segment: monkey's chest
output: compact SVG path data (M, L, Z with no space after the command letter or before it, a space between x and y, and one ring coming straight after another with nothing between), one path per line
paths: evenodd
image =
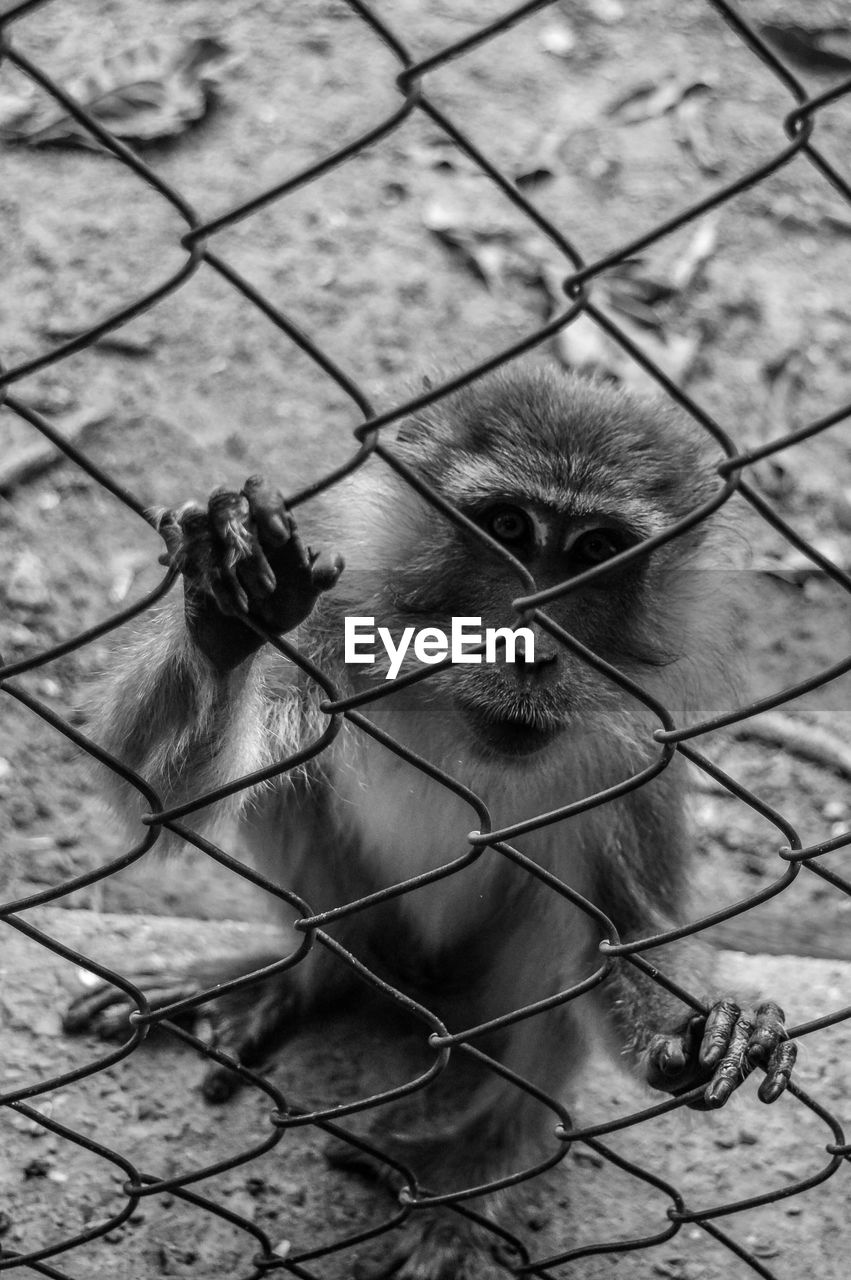
M411 887L395 901L397 915L425 951L436 955L478 933L493 920L517 876L516 869L494 850L486 849L473 858L468 833L479 826L480 818L471 805L433 780L391 767L385 771L379 767L337 786L341 819L356 826L360 853L369 884L375 889L407 884ZM513 816L523 819L526 809L535 813L536 798L525 797L523 804L514 796ZM549 849L536 849L542 861L550 863ZM547 837L533 837L530 844L543 846ZM426 883L417 880L432 873Z

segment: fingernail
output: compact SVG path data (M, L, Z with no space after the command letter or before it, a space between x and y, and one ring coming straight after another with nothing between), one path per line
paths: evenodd
M781 1076L779 1077L766 1077L761 1084L757 1092L758 1099L765 1104L770 1104L776 1101L786 1089L787 1081L787 1077Z
M721 1107L728 1099L732 1091L728 1081L721 1080L711 1082L704 1095L706 1103L711 1107Z

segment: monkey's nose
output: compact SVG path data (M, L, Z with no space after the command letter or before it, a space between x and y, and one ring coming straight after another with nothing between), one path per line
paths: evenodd
M532 657L527 658L527 646L522 637L518 638L516 653L515 670L519 679L524 680L539 680L550 671L554 672L558 659L558 648L550 638L536 635Z

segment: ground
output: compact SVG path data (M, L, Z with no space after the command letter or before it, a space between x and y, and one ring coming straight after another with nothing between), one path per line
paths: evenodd
M204 1105L196 1089L203 1064L185 1047L152 1043L81 1084L54 1090L33 1102L42 1114L122 1155L144 1174L167 1177L223 1159L259 1144L269 1135L273 1099L252 1090L221 1109ZM790 1098L769 1109L757 1104L751 1082L726 1110L701 1118L678 1113L599 1139L609 1150L680 1189L690 1210L792 1187L830 1164L824 1147L834 1138L824 1122ZM266 1233L275 1248L288 1241L293 1257L389 1219L397 1209L389 1192L325 1166L322 1134L303 1128L291 1130L273 1150L193 1188ZM0 1174L6 1248L41 1247L110 1218L125 1203L119 1187L128 1173L24 1116L10 1111L4 1124ZM516 1203L520 1235L535 1259L590 1243L656 1235L667 1227L668 1195L617 1169L591 1148L578 1142L562 1167L529 1185ZM234 1226L167 1195L140 1203L129 1219L96 1243L55 1261L63 1275L122 1280L151 1276L250 1277L256 1244L243 1226ZM72 968L12 931L3 950L4 1086L43 1076L94 1061L105 1049L95 1038L69 1041L61 1033L58 1009L81 988ZM812 1272L824 1280L844 1278L847 1183L841 1172L830 1181L786 1200L710 1223L753 1253L771 1276L791 1277ZM308 1031L290 1046L270 1079L292 1105L320 1106L343 1097L363 1095L376 1080L400 1082L412 1076L404 1050L352 1017L334 1027ZM237 950L256 940L256 925L41 909L27 918L53 938L105 963L121 963L130 951L153 964L215 950ZM723 954L720 980L739 991L758 984L788 993L787 1010L793 1022L836 1009L847 989L850 967L842 962ZM754 1273L700 1227L686 1224L676 1236L647 1252L617 1254L617 1276L632 1280L658 1275L674 1280L712 1280ZM806 1040L798 1075L800 1087L840 1116L848 1095L851 1036L845 1023ZM647 1092L599 1057L567 1103L576 1119L587 1125L627 1114L654 1101ZM602 1280L612 1274L612 1260L605 1256L565 1265L550 1274ZM349 1280L355 1250L305 1266L324 1280Z
M590 1L549 8L430 76L427 93L592 261L773 157L788 143L781 126L793 98L702 0L621 5ZM307 334L383 408L395 402L422 372L468 365L530 333L550 312L542 280L569 269L556 249L449 147L432 120L415 112L400 129L341 167L212 237L211 248ZM350 457L358 407L257 308L204 265L189 282L105 342L17 380L9 390L65 433L76 432L88 456L148 506L167 506L263 469L289 493ZM202 31L224 42L234 57L207 118L173 139L144 147L144 159L207 218L220 214L361 134L399 105L394 56L344 3L239 4L51 2L12 26L14 45L61 82L146 39L181 42ZM802 155L723 206L706 260L684 293L663 304L649 341L689 339L688 394L743 446L751 446L840 408L847 397L850 346L845 291L851 212ZM4 368L13 368L167 279L183 262L181 217L139 178L101 153L2 145L0 343ZM150 590L160 578L158 537L88 475L65 460L3 480L37 435L18 415L0 410L0 542L3 560L0 654L14 662L82 631ZM18 702L5 696L0 731L0 817L7 853L0 864L2 900L47 888L106 861L122 847L77 748ZM803 561L766 522L744 521L750 559L740 628L746 696L770 694L848 657L848 596ZM838 738L847 755L812 760L761 741L720 733L700 743L705 753L794 825L806 846L848 830L847 676L783 709L794 722ZM114 927L115 959L124 958L134 913L165 944L176 935L168 916L251 921L265 910L247 890L197 858L165 868L141 865L62 899L70 928L86 939ZM851 451L843 423L752 469L754 484L784 518L846 570L851 564ZM755 892L779 876L777 831L748 806L695 777L696 901L705 912ZM848 895L806 870L788 890L750 915L726 945L847 958ZM666 1157L692 1150L700 1203L726 1195L721 1154L745 1147L750 1178L800 1165L802 1138L784 1110L769 1122L751 1101L736 1113L749 1139L664 1138ZM8 1063L13 1085L35 1060L54 1070L67 1050L52 1021L69 969L12 937L9 968L34 980L10 996L19 1062ZM159 1128L164 1163L176 1134L159 1098L174 1066L168 1053L130 1060L72 1093L86 1123L99 1112L98 1090L113 1088L115 1124ZM771 1273L797 1275L805 1256L833 1266L841 1175L823 1189L764 1211L764 1241L780 1240ZM14 1247L44 1239L37 1218L78 1183L19 1174L46 1144L14 1114L4 1152ZM309 1242L328 1196L355 1219L366 1201L328 1179L314 1146L287 1165L289 1140L264 1159ZM501 12L497 4L404 1L375 7L421 58ZM22 686L85 732L89 683L110 659L108 637L22 677ZM541 1197L556 1249L579 1221L619 1225L622 1206L604 1169ZM668 1248L621 1258L621 1273L677 1275L719 1275L740 1264L688 1228ZM611 106L641 84L664 85L672 75L707 87L686 96L700 114L669 112L630 122ZM841 26L841 4L749 3L749 20ZM842 1099L837 1029L808 1038L805 1070L817 1071L833 1107ZM136 1239L147 1274L156 1273L150 1222L130 1220L123 1238L92 1252L89 1274L117 1274L116 1251ZM795 994L812 986L814 1004L797 1015L840 1008L839 979L810 963L786 970ZM819 112L815 141L833 163L843 162L848 101ZM231 1274L236 1253L204 1234L196 1261L168 1262L196 1275ZM658 277L687 255L693 227L649 250L638 278ZM274 1192L252 1192L252 1165L229 1173L228 1192L271 1224ZM7 63L0 70L0 112L24 81ZM240 1110L216 1114L216 1137L247 1122ZM212 1158L205 1111L192 1099L204 1158ZM239 927L194 924L175 931L203 948L204 931ZM797 71L813 94L833 82L810 68ZM175 1204L170 1231L179 1240L186 1206ZM819 863L841 874L844 849ZM308 1046L297 1062L322 1074Z

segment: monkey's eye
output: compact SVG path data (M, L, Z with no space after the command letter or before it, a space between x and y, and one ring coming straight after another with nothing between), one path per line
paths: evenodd
M567 554L579 567L590 568L616 556L630 545L630 540L620 529L601 527L582 532L567 546Z
M532 523L528 515L522 508L505 505L492 508L481 514L480 519L483 528L497 541L510 547L515 547L531 540L533 533Z

